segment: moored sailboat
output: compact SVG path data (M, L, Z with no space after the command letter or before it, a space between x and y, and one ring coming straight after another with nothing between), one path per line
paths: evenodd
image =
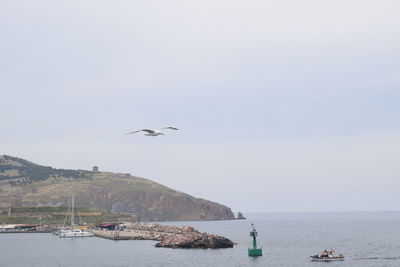
M67 221L68 216L69 218L70 226L59 231L55 234L58 234L60 238L64 238L85 237L92 237L95 235L89 231L85 231L81 229L75 227L75 203L74 194L72 194L71 200L71 204L68 209L66 220Z

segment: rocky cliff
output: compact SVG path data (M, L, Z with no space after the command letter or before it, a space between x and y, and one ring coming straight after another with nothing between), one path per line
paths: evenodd
M143 221L188 220L206 220L233 219L234 216L230 208L220 204L188 195L159 184L147 179L124 174L104 172L95 172L80 170L67 170L41 166L19 158L8 156L0 156L0 207L67 205L67 195L74 192L79 206L109 210L117 212L136 214Z

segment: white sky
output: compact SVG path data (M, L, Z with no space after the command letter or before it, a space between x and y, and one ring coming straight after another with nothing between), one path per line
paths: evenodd
M89 169L94 165L100 166L101 170L129 172L196 196L226 204L236 211L392 210L399 209L400 167L400 77L400 1L309 0L225 1L5 1L0 1L0 153L22 157L37 163L60 168ZM182 129L157 138L123 134L130 131L143 128L155 128L172 125Z

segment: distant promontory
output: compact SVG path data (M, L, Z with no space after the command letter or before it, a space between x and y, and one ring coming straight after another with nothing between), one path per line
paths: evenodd
M74 191L79 206L104 210L119 213L127 213L134 214L142 221L208 220L225 220L235 219L231 209L221 204L192 196L172 189L147 179L126 174L106 172L99 172L97 167L93 171L60 169L38 165L20 158L0 154L0 208L17 207L62 206L67 205L67 195Z

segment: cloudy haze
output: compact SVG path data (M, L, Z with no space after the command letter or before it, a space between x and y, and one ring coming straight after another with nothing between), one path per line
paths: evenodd
M0 5L0 100L1 107L0 153L21 157L40 164L61 168L89 169L95 164L105 171L129 172L193 195L226 204L236 211L399 210L400 164L400 89L400 22L398 1L330 1L326 0L300 1L291 0L245 1L3 1ZM123 135L127 132L143 128L156 128L164 126L174 126L180 129L158 137L146 137L141 134Z

